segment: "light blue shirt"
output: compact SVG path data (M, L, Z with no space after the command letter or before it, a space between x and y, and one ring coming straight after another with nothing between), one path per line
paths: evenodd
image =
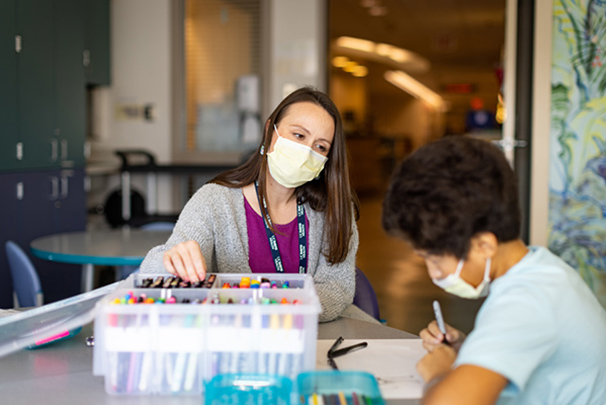
M502 393L498 404L606 404L606 313L578 273L559 258L543 247L529 247L529 253L505 274L491 283L489 295L478 313L474 328L460 350L455 366L466 364L479 366L500 374L508 379L509 383Z

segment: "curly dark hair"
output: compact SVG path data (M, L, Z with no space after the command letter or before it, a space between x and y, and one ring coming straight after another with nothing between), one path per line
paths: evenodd
M520 213L516 177L500 149L489 142L464 136L449 136L421 147L401 164L395 171L383 205L383 227L389 233L400 237L407 241L415 248L436 255L453 255L457 258L467 258L472 237L481 232L492 232L500 243L518 239L520 231Z

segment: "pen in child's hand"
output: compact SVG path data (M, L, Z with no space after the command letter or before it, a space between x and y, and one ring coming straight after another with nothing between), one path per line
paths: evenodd
M448 345L450 345L446 337L446 329L441 309L439 302L435 299L433 302L433 307L437 324L440 331L443 335L444 337L442 343Z

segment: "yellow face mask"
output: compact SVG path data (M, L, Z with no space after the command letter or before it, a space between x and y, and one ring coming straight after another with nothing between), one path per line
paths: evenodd
M460 276L464 262L463 258L460 260L454 274L449 275L443 279L432 279L433 283L447 292L465 299L476 299L487 296L489 291L490 279L491 258L487 258L486 260L484 277L481 283L476 287L475 287L463 280Z
M328 158L314 151L309 147L287 139L280 136L275 125L274 128L278 137L272 152L267 154L270 174L278 183L285 187L292 188L298 187L314 179L321 173Z

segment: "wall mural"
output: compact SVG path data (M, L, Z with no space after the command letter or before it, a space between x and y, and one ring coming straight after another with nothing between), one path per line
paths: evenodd
M578 270L602 304L606 307L606 82L606 0L554 0L551 118L550 145L550 165L549 248Z

